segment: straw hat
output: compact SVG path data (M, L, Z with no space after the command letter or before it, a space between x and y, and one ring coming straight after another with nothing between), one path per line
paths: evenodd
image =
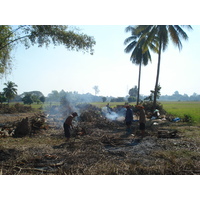
M144 108L142 105L136 105L137 108L145 109Z

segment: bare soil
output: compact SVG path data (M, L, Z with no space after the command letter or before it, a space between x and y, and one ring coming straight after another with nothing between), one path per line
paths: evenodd
M53 116L46 117L46 122L49 128L43 129L39 129L31 135L21 138L14 138L10 136L0 138L0 174L7 175L39 174L82 175L104 174L109 175L129 175L172 174L176 175L189 174L200 174L200 151L199 126L191 126L186 123L178 122L179 123L157 120L147 122L146 133L145 137L141 138L137 122L133 122L131 134L126 135L126 127L124 123L119 121L110 121L95 115L93 117L78 121L74 123L75 128L72 132L72 136L69 142L65 141L62 124L64 119ZM0 114L0 123L14 123L26 117L31 117L35 115L34 113L25 113L21 114ZM159 133L160 129L163 131L161 135ZM171 132L176 134L170 134Z

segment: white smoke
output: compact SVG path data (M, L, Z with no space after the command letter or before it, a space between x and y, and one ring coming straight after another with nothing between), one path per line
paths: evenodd
M117 112L112 111L110 110L106 107L102 107L102 112L105 117L109 120L115 121L113 120L120 121L124 121L125 120L124 113L123 111Z

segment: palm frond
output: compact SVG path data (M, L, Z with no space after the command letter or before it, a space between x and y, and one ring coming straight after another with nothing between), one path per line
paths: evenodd
M183 30L180 26L176 25L174 26L179 36L180 38L181 36L184 40L188 40L188 37L185 31L183 31Z
M131 36L127 38L126 38L124 42L124 45L126 45L132 41L136 40L138 38L135 36Z
M133 50L134 50L135 47L137 43L138 42L134 41L130 43L124 50L125 53L129 53Z
M177 30L181 27L176 26L178 27L170 25L168 29L169 31L170 36L173 43L177 46L178 46L179 50L183 49L182 48L182 44L180 38L179 30Z
M125 28L125 32L132 32L134 28L134 26L130 25L129 26Z

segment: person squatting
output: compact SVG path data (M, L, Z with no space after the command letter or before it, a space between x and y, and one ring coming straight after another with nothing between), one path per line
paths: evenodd
M71 134L70 129L72 128L73 130L73 127L72 120L77 116L79 115L75 112L74 112L69 116L67 117L63 125L65 137L66 137L66 141L69 141Z

